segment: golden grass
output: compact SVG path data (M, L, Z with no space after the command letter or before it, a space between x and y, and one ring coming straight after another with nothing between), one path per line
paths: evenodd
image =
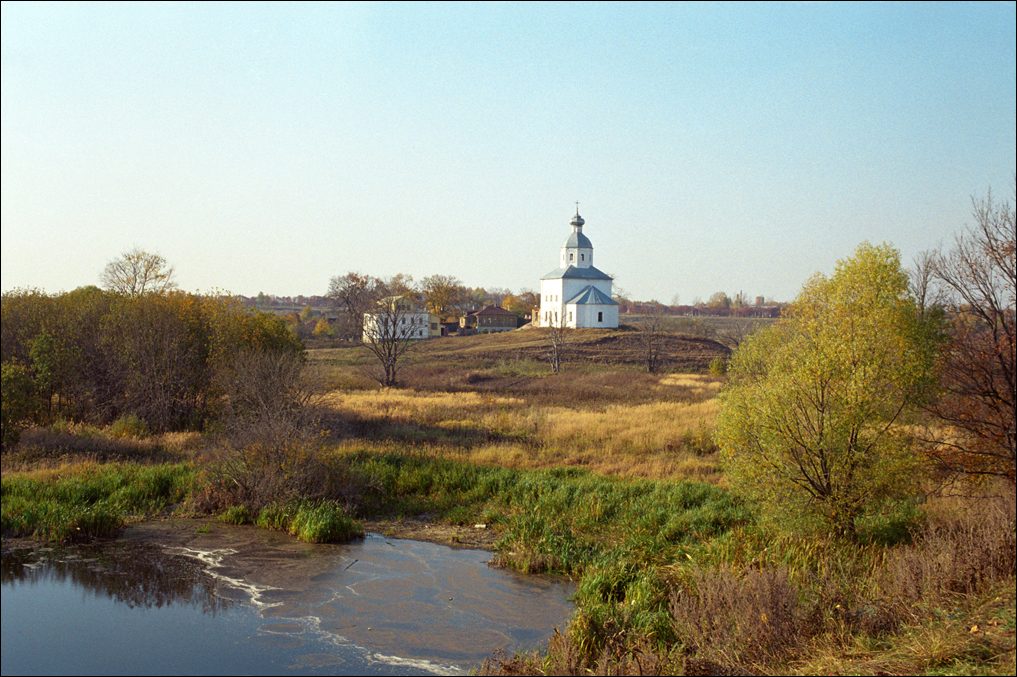
M322 396L318 402L323 405L338 408L368 419L387 419L419 423L430 423L447 418L456 418L478 410L524 405L523 399L471 392L449 392L417 391L412 389L384 388L370 391L333 391Z
M665 375L658 384L664 389L683 388L689 394L700 397L706 396L713 397L719 393L722 383L721 378L698 374L688 374L677 373Z
M333 391L322 396L318 403L352 420L369 421L374 426L369 440L355 438L341 443L339 450L407 451L407 446L421 453L458 458L484 464L518 468L566 466L582 467L604 474L631 477L664 478L717 482L720 478L718 458L710 437L719 408L716 398L702 399L696 391L715 392L719 385L716 379L677 374L666 387L691 397L686 401L664 400L651 403L615 404L599 407L570 407L529 402L523 398L475 392L420 391L394 388L366 391ZM427 435L427 430L441 431L440 435Z
M602 411L574 410L557 407L547 411L539 434L545 443L595 450L602 453L632 453L679 452L688 447L690 439L703 435L708 435L712 428L718 412L717 400L692 403L668 402L634 405L610 405Z

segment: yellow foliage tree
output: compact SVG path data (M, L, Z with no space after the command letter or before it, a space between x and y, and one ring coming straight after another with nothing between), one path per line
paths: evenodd
M717 439L734 488L758 502L783 524L817 524L853 538L860 520L885 516L903 501L917 494L920 469L906 425L932 394L934 360L940 332L932 319L923 318L908 291L908 279L894 247L862 243L851 258L838 262L833 277L815 276L805 286L785 318L743 341L731 359L729 385L722 394Z

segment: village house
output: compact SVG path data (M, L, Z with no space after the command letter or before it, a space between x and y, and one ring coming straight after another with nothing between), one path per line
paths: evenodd
M426 311L413 299L406 295L385 297L378 302L378 310L364 314L363 335L363 342L376 342L386 340L425 339L441 335L441 326L439 317Z
M518 328L518 318L516 314L497 306L489 305L482 309L468 313L460 319L460 333L488 333L510 331Z

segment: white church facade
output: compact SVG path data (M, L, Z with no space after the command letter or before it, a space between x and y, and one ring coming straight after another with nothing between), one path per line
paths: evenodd
M618 328L618 303L612 299L612 277L593 266L593 244L582 232L585 222L577 210L571 222L573 231L560 250L559 267L542 277L540 288L541 300L537 322L539 326L564 326L572 328Z

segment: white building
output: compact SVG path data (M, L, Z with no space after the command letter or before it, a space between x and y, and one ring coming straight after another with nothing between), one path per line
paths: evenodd
M421 309L413 300L403 296L393 296L378 301L379 311L364 313L363 333L362 340L366 343L376 343L388 340L425 339L441 335L439 318Z
M618 303L612 299L612 277L593 266L593 247L591 241L581 232L585 221L579 214L578 209L571 223L573 231L560 250L559 267L543 276L541 280L541 300L538 321L539 326L565 326L575 328L618 328Z

